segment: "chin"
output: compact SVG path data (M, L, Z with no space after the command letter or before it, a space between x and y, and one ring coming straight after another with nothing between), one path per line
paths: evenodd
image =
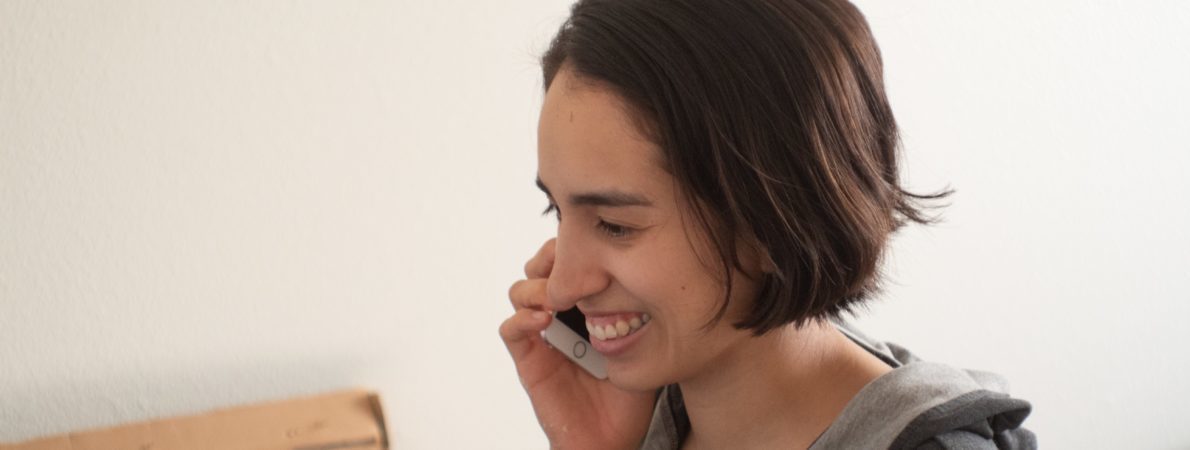
M673 383L660 374L643 367L626 367L622 364L610 363L608 367L608 381L615 386L621 389L631 391L654 391L664 386Z

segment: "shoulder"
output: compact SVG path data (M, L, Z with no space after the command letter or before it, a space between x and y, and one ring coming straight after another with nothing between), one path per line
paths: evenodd
M1037 447L1034 435L1026 429L1018 429L999 438L990 438L979 433L964 431L953 431L937 436L914 447L915 450L973 450L996 449L1036 449Z
M1011 397L1004 393L987 390L977 390L963 394L924 411L911 420L900 432L889 447L893 449L1033 449L1037 447L1035 434L1021 426L1031 411L1031 405L1026 401Z
M860 444L866 448L916 449L923 448L956 449L1036 449L1035 435L1021 426L1032 410L1029 402L1009 395L1007 381L998 375L988 372L960 369L937 363L922 361L900 346L873 340L842 324L839 328L858 344L890 363L895 369L866 385L848 404L836 420L820 438L814 448L845 448Z
M1035 436L1027 430L1022 428L1005 434L997 438L990 438L979 433L955 430L935 437L912 448L916 450L962 450L1007 449L1037 449Z

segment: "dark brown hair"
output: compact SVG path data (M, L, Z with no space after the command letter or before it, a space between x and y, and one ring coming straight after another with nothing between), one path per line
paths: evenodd
M946 197L951 191L919 196L901 188L897 170L898 130L885 94L880 53L862 14L847 1L811 0L579 0L541 60L546 90L564 64L578 77L608 87L628 102L646 135L664 150L664 161L719 254L729 300L733 268L741 267L737 245L742 236L759 243L773 270L766 275L752 311L734 326L761 334L782 325L838 316L871 297L879 289L881 260L890 235L908 221L926 224L937 220L923 215L919 201ZM725 300L714 320L720 320L728 307Z

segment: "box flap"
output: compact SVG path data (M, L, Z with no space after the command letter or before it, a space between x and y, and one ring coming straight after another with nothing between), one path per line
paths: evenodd
M103 429L78 432L13 444L0 444L0 450L318 450L387 450L388 444L385 423L378 394L361 390L351 390L310 397L218 410L199 415L144 422Z

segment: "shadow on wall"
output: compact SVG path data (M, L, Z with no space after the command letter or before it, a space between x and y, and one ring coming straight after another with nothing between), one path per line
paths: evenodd
M270 361L266 357L260 361L243 362L211 367L151 367L97 376L87 373L65 374L54 380L43 378L24 383L15 383L10 380L0 381L0 442L13 443L68 432L107 427L132 422L200 413L214 409L315 394L360 386L367 363L361 359L309 361Z

